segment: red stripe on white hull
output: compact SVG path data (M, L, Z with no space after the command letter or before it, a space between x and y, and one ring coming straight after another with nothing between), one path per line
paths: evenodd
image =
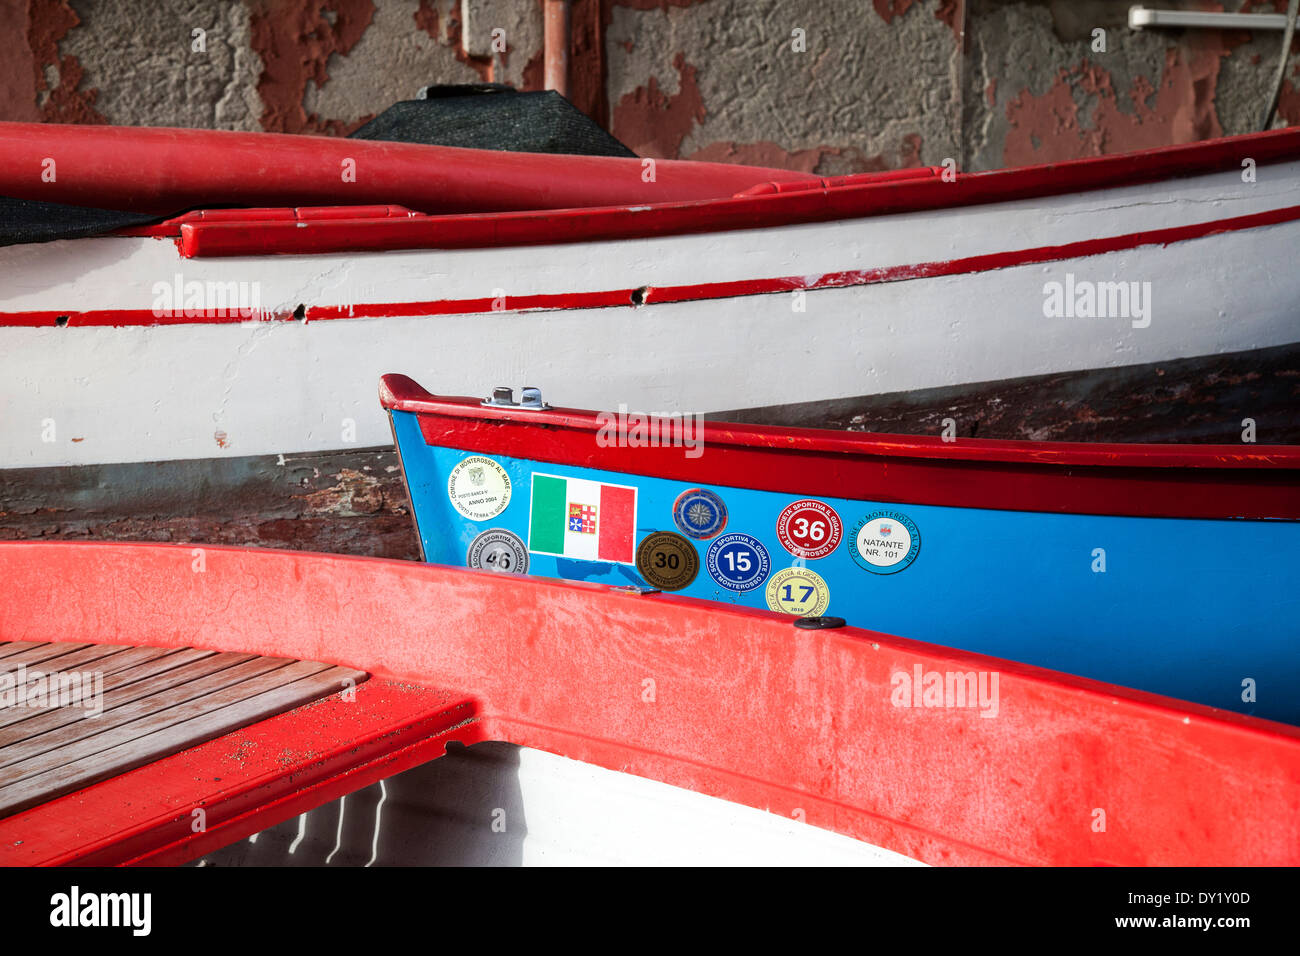
M1290 217L1300 198L1300 163L1259 168L1256 184L1229 173L1035 200L768 229L523 249L416 250L366 254L182 260L171 241L119 237L0 249L0 326L0 369L6 412L0 424L0 468L295 452L388 444L388 427L373 395L379 374L402 371L446 394L475 394L499 383L539 385L565 405L693 412L805 402L1159 361L1289 344L1299 337L1300 273L1275 267L1276 252L1300 240L1300 222ZM174 287L178 274L184 282L253 283L262 309L289 315L302 303L308 322L229 322L128 327L24 326L23 313L71 315L117 312L152 315L160 287ZM1083 283L1149 283L1148 317L1045 317L1045 285ZM633 310L608 298L644 286L650 308ZM312 317L356 313L359 305L390 316L321 322ZM805 296L752 294L795 286ZM1162 229L1194 238L1152 240Z

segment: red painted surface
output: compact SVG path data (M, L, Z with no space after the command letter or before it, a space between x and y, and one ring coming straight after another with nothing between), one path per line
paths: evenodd
M603 0L571 0L569 73L570 87L568 98L572 104L596 122L603 129L609 129L609 106L607 88L607 68L604 39L610 8ZM531 77L526 69L524 76L526 89L540 89L541 67L539 59L535 75Z
M733 206L725 198L763 182L809 181L812 176L780 170L663 160L657 162L655 182L642 182L643 162L637 159L522 154L397 143L217 131L0 123L0 194L18 198L167 213L190 207L234 203L244 206L401 205L417 211L466 212L574 209L647 203L660 205L710 199L711 205L666 211L695 222L697 229L739 228L776 221L807 221L1041 197L1239 168L1248 156L1261 165L1300 156L1300 129L1287 129L1125 154L983 173L957 174L953 182L912 179L775 197L762 207ZM39 174L46 156L58 161L58 181L43 183ZM344 160L356 162L357 182L344 182ZM249 167L263 170L257 178L246 175Z
M544 87L567 97L568 87L570 40L570 0L543 0L544 42Z
M330 253L427 248L451 249L603 241L798 224L873 215L878 186L835 190L783 190L775 195L762 193L719 202L702 211L697 204L666 205L647 209L610 208L530 214L336 221L307 228L283 223L194 222L181 224L180 253L186 257ZM645 301L668 301L804 289L959 274L1189 240L1220 232L1264 227L1294 220L1300 207L1287 207L1260 213L1197 224L954 259L827 274L810 283L802 275L675 287L654 286ZM587 297L590 304L626 304L625 291L598 292L511 297L512 308L566 307ZM916 197L939 198L946 187L938 180L908 179L906 185L917 184Z
M237 222L238 211L219 211L219 215L196 214L132 232L145 235L180 228L182 255L197 256L374 251L407 248L494 245L502 230L490 231L488 223L503 224L507 219L478 219L484 230L476 235L464 218L437 220L379 206L373 218L337 219L331 210L299 217L303 210L255 210L250 222ZM1078 242L941 261L823 274L816 277L790 276L647 288L641 293L640 304L677 302L860 285L971 273L1013 266L1063 260L1157 244L1166 245L1228 231L1262 227L1300 219L1300 206L1212 222ZM236 312L223 316L171 314L155 315L152 309L64 310L0 313L0 326L44 327L60 321L68 327L230 323L248 320ZM383 317L496 313L497 299L489 298L305 306L302 319L311 321ZM510 296L505 303L511 311L599 308L631 305L635 289ZM591 233L595 217L554 214L550 220L523 216L520 225L540 231L516 233L503 245L629 237ZM609 209L608 231L625 222L638 234L644 221L625 218L625 209ZM761 184L747 201L812 190L772 188L775 184ZM265 320L297 320L292 313L265 315ZM420 224L418 242L407 223ZM565 236L564 222L581 231ZM436 240L424 227L436 228ZM656 236L672 230L651 229Z
M949 442L938 436L906 436L705 422L697 439L705 453L693 460L669 446L639 447L616 417L567 408L531 412L485 407L473 398L433 396L405 375L384 375L379 397L385 408L417 413L426 442L446 447L689 482L734 486L808 496L827 496L931 505L1061 513L1199 518L1300 519L1300 446L1153 445L1014 441L963 439Z
M1242 158L1251 158L1261 165L1300 157L1300 129L1289 129L1190 145L986 173L956 174L952 183L933 176L890 175L857 185L787 190L774 195L747 195L701 201L663 202L646 207L613 206L532 212L471 214L447 220L431 217L406 221L320 224L307 229L285 224L190 223L182 227L182 252L188 256L329 252L415 248L463 248L614 239L766 227L992 203L1128 185L1217 171L1240 171ZM1194 238L1199 225L1154 231L1119 238L1139 244ZM1283 211L1221 221L1227 229L1268 223L1267 216L1290 214ZM750 170L757 180L745 189L767 182L767 170ZM1096 239L1102 245L1116 240Z
M67 865L175 865L202 856L355 790L444 754L447 740L477 743L474 702L458 694L407 684L370 680L356 687L351 702L339 694L293 710L0 821L0 866ZM203 810L203 829L196 830L195 809Z
M696 200L729 196L759 182L800 180L806 176L788 171L664 160L657 163L655 182L644 182L642 161L634 158L525 154L412 144L302 136L156 128L65 126L0 122L0 196L164 214L201 206L402 205L425 213L541 209ZM57 160L57 182L43 182L40 174L45 157ZM348 160L355 162L355 181L344 180Z
M307 114L302 103L309 82L319 88L329 81L328 64L331 56L347 56L373 21L375 10L373 0L250 0L250 44L264 66L256 87L264 107L260 121L264 130L283 133L325 133L344 137L373 116L363 117L347 122ZM334 15L330 19L325 16L326 9Z
M193 573L190 545L0 544L0 573L10 598L0 605L0 636L14 640L88 639L165 646L192 646L336 662L435 690L402 698L399 689L373 681L358 687L356 704L320 704L317 732L297 712L253 726L248 767L230 764L228 737L0 822L2 862L179 862L440 752L447 741L507 740L767 810L935 863L1228 865L1300 863L1300 730L1072 677L858 629L799 631L787 616L665 595L639 596L597 585L338 556L207 548L205 573ZM985 718L974 708L897 706L897 673L911 674L996 671L999 683L997 716ZM225 829L202 838L182 831L195 799L206 793L218 800L208 818ZM370 749L385 722L403 737L389 748ZM289 769L307 765L304 777L289 780L278 760L287 750ZM349 783L340 778L349 760L367 768ZM50 580L83 582L75 591L53 591ZM213 784L222 771L236 773L228 791ZM1094 830L1098 808L1105 812L1105 831ZM645 680L654 680L654 701L644 698ZM346 757L355 737L365 753Z
M82 23L80 18L67 0L29 0L27 7L27 24L26 39L34 76L33 98L46 97L39 107L40 119L47 122L99 124L108 121L93 108L99 92L95 88L81 89L85 71L76 56L60 54L59 45L68 32ZM11 48L20 45L7 36L5 58L10 55ZM47 78L47 69L57 77L57 84L51 88ZM23 118L21 112L13 118Z
M705 120L706 112L696 77L698 72L694 65L687 63L683 54L677 53L671 63L678 76L678 91L670 95L661 91L656 77L651 76L646 84L625 95L613 108L611 134L639 155L660 158L672 158L679 155L681 144L697 123Z
M1025 89L1006 105L1009 126L1003 146L1003 164L1016 165L1156 147L1172 143L1188 143L1224 135L1216 111L1216 91L1222 61L1234 47L1250 38L1248 32L1198 31L1182 46L1168 48L1156 87L1143 74L1135 77L1123 104L1110 73L1101 64L1084 59L1070 69L1060 69L1051 87L1040 97Z
M0 58L0 117L16 121L33 122L41 120L41 112L37 105L36 86L44 82L43 72L37 66L30 39L27 35L31 8L27 1L0 0L0 37L19 37L20 41L7 43L4 56Z

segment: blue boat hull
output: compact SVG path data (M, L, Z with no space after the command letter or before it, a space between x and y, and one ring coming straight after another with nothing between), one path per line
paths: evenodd
M799 496L717 485L707 487L725 507L725 526L707 538L691 539L699 570L679 594L764 609L808 590L811 570L825 583L828 600L816 613L839 616L856 626L1054 669L1272 720L1300 724L1300 623L1296 582L1300 522L1120 517L928 506L820 497L842 519L842 540L825 557L800 559L784 547L777 533L778 517ZM426 561L463 566L473 542L485 529L503 529L529 542L532 477L537 473L637 488L636 541L658 531L682 532L681 500L690 483L493 455L510 479L512 492L506 509L486 521L467 520L448 498L448 476L456 465L477 452L426 445L415 413L393 410L392 417ZM645 585L635 564L582 560L529 551L528 574L613 584ZM894 533L911 539L908 556L877 569L852 556L856 527L878 513ZM709 551L722 538L741 545L752 568L765 550L770 566L754 587L739 591L727 583L726 550ZM789 590L780 587L772 604L771 577L793 566ZM719 516L705 509L705 518L716 528Z

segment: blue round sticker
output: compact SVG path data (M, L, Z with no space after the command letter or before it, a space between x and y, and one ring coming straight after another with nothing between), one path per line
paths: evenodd
M734 532L720 536L710 545L706 557L706 566L711 577L720 585L730 590L744 592L760 586L768 577L771 566L769 553L759 540L745 533Z
M849 548L851 557L860 567L877 574L891 574L904 570L915 560L919 552L921 537L915 523L907 516L898 512L882 510L865 515L852 529Z
M692 488L680 494L673 504L673 516L676 525L681 532L689 537L699 540L707 540L720 534L726 526L728 514L725 504L717 494L702 488Z

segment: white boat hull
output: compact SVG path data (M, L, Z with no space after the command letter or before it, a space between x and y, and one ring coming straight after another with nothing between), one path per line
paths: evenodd
M586 764L537 750L497 742L450 750L446 756L300 816L200 859L197 866L772 866L924 866L907 856L788 818L658 782Z
M1300 205L1300 163L1261 167L1253 184L1233 172L1060 196L833 222L715 233L552 246L183 260L173 242L154 238L110 237L0 248L0 468L59 466L291 453L388 445L392 440L374 392L380 374L401 371L448 394L479 394L496 384L537 385L558 404L658 412L708 412L838 399L1266 348L1300 341L1300 271L1280 265L1275 252L1300 241L1300 219L1242 227L1166 244L1141 241L1143 233L1247 217ZM182 324L22 325L26 313L149 315L178 276L185 283L249 283L264 310L287 317L303 304L307 321L193 318ZM1145 312L1093 317L1049 316L1049 282L1072 288L1078 283L1138 283ZM649 305L516 311L511 301L549 295L581 305L580 295L644 287ZM1140 237L1098 254L1026 252L1124 236ZM951 274L916 273L921 265L989 257ZM781 278L806 286L804 291L754 295ZM402 309L402 303L431 303L424 314L362 317ZM331 306L354 315L323 320L312 317ZM738 295L718 283L748 284ZM655 301L665 288L681 301Z

